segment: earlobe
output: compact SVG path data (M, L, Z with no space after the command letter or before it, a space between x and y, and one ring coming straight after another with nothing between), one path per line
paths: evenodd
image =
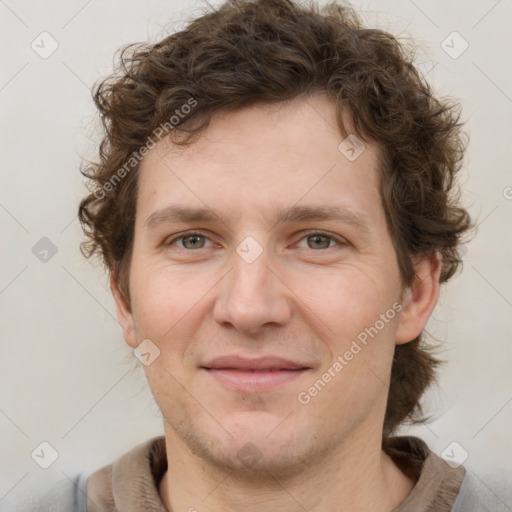
M441 257L437 252L420 260L415 266L415 270L416 274L415 279L411 286L404 291L403 308L399 318L398 327L396 333L396 344L403 344L413 340L422 332L431 314L437 303L439 292L439 280L441 269Z
M123 330L123 335L127 344L133 348L137 348L138 344L136 336L133 317L130 306L127 304L122 295L117 281L114 274L110 273L110 287L115 303L118 320Z

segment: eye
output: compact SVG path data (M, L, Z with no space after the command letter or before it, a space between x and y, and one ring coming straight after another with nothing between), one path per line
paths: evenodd
M210 241L206 236L200 233L188 233L177 236L165 243L169 246L174 245L178 242L181 244L177 246L180 248L189 250L200 249L204 248L207 240Z
M303 249L310 249L321 250L330 249L337 245L342 246L347 245L347 242L331 235L319 232L312 232L307 234L300 241L297 246ZM207 245L208 242L212 244L211 240L204 234L197 232L190 232L175 236L165 243L168 246L176 246L180 249L191 250L207 248L213 245ZM306 242L306 246L302 245L304 240Z
M332 248L331 241L338 245L346 245L346 243L332 236L322 233L314 232L308 234L300 240L306 240L307 247L302 246L301 248L320 249L327 249Z

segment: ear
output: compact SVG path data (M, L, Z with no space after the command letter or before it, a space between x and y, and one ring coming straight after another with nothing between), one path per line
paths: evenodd
M432 312L436 305L439 295L439 280L441 269L441 256L435 253L422 259L414 265L416 274L415 279L411 286L404 291L402 304L403 308L399 317L398 327L396 333L396 344L403 344L413 340L422 332Z
M122 295L115 275L111 272L110 277L110 288L115 301L117 316L119 322L123 330L123 335L127 344L133 348L138 346L133 317L130 306L126 302Z

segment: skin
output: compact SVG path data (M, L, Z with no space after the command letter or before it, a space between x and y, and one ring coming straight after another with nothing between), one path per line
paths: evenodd
M378 147L371 143L355 161L350 161L337 149L343 138L336 128L334 105L320 94L277 105L258 105L232 113L217 114L201 137L189 147L179 147L168 140L160 142L145 158L141 167L130 278L131 305L124 302L114 278L110 281L126 342L132 349L148 338L160 349L160 355L145 370L150 387L163 415L169 467L158 488L166 510L230 511L235 510L258 511L393 510L410 492L414 485L381 450L382 429L394 346L414 339L423 329L438 299L440 264L435 255L416 262L417 278L410 288L402 288L396 256L385 220L377 183ZM269 354L305 363L310 369L292 381L265 392L241 392L226 388L199 366L214 357L234 354L251 358ZM306 406L296 398L318 380L366 327L371 326L399 300L402 309ZM278 223L274 211L296 205L343 206L367 218L368 232L338 220L308 220ZM144 223L156 211L175 204L213 209L220 216L211 221L164 222L149 228ZM249 264L235 250L247 236L252 236L264 251ZM238 455L241 449L252 450L258 462L247 467ZM197 231L199 238L171 240L187 230Z

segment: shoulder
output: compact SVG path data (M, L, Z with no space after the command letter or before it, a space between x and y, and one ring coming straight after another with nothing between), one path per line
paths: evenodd
M405 474L416 480L416 484L409 496L393 512L403 512L411 510L415 512L431 510L457 512L512 512L512 479L510 474L496 471L490 474L459 465L454 466L431 451L423 440L410 436L401 436L387 439L385 445L385 450Z
M86 495L87 476L83 474L79 474L72 478L64 478L56 482L46 493L34 495L25 493L20 496L16 496L15 501L2 502L1 512L87 512Z
M141 510L148 502L154 505L151 510L166 510L161 507L157 487L159 480L167 468L167 463L164 437L157 437L136 446L111 464L105 466L89 475L81 474L60 479L46 492L12 494L0 503L0 511L5 512L102 512L118 510L133 510L133 504L144 498L144 503L136 510Z
M78 474L75 478L71 479L66 478L57 483L51 491L47 495L44 500L44 512L70 511L71 512L87 512L86 497L87 476L84 474Z
M488 474L482 477L470 469L466 468L466 472L451 512L507 512L512 510L512 480L508 474L508 478L502 475Z

